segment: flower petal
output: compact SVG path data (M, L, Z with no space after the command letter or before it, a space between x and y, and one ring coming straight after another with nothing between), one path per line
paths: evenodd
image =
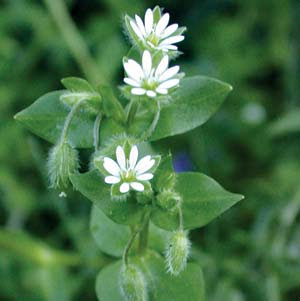
M172 67L168 69L159 77L159 81L164 81L170 78L171 78L176 75L179 71L180 67L179 66L176 66Z
M138 158L138 149L136 145L132 146L129 157L129 162L131 170L132 169L134 169Z
M147 50L146 49L143 53L142 60L142 64L144 73L146 77L149 77L152 67L152 58L150 52Z
M135 169L138 175L145 173L147 171L152 168L155 163L155 160L150 158L152 157L149 155L147 156L146 156L139 161L136 166Z
M140 17L141 16L135 15L135 17L136 23L141 32L143 36L146 36L146 33L143 21L142 20Z
M156 91L157 93L165 95L168 94L168 90L163 88L156 88Z
M178 79L172 79L168 80L164 82L158 86L159 89L163 88L164 89L168 89L173 87L177 85L178 85L178 84L180 80Z
M119 176L120 170L120 168L118 164L113 160L111 158L105 157L104 160L103 166L107 172L114 176Z
M143 173L145 174L137 175L136 179L137 177L137 180L145 181L150 180L153 178L153 174L149 173Z
M149 35L151 32L153 28L153 13L151 9L147 9L145 16L145 22L144 20L145 25L145 29L147 34Z
M135 87L140 87L140 84L135 80L131 78L126 77L125 79L124 77L124 82L129 85Z
M161 35L161 34L166 28L169 22L170 16L167 12L166 14L164 14L157 24L155 32L157 36Z
M167 70L169 62L169 58L168 55L165 55L160 62L157 68L156 69L155 73L155 77L159 77L161 74Z
M126 168L126 160L125 153L122 147L120 146L118 146L116 150L116 155L117 161L121 169L125 170Z
M106 176L104 180L106 182L104 183L111 184L115 184L120 182L120 178L119 177L111 176Z
M157 48L162 50L166 52L169 50L177 50L178 48L177 46L173 45L161 45L157 46Z
M178 28L178 24L173 24L169 26L162 32L161 37L162 39L167 37L174 33L177 29Z
M142 33L136 23L132 20L130 21L130 25L137 36L141 39L143 39L143 37Z
M124 68L129 77L137 81L140 81L141 78L143 78L143 71L141 66L135 61L131 59L129 59L127 63L126 61L124 64Z
M147 90L146 94L147 96L152 98L156 96L157 95L156 92L155 92L151 90Z
M184 36L180 35L178 36L176 36L170 37L164 40L159 44L161 45L165 45L170 44L177 43L183 40L184 40Z
M130 183L130 185L134 190L138 191L142 192L140 191L144 191L144 185L138 182L134 182Z
M132 90L131 88L131 93L135 95L144 95L146 92L146 90L142 88L133 88Z
M120 187L120 192L123 193L127 193L128 192L130 188L129 183L122 183Z

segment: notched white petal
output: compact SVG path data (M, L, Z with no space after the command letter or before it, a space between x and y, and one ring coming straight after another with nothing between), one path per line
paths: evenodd
M146 33L143 21L142 20L140 17L141 16L135 15L135 17L136 23L141 32L143 36L146 36Z
M137 180L143 181L147 181L152 179L153 178L153 174L149 173L143 173L145 174L137 175L136 179L137 177Z
M127 193L128 192L130 188L129 183L122 183L120 187L120 192L123 193Z
M168 90L166 89L160 88L156 88L156 91L157 93L165 95L168 94Z
M120 170L120 168L116 162L110 158L106 157L105 156L103 166L107 172L114 176L119 176Z
M153 159L148 160L148 156L147 156L140 160L136 167L136 168L137 175L140 175L146 172L151 169L154 165L155 164L155 160Z
M135 95L144 95L146 92L146 90L142 88L133 88L132 90L131 88L131 93Z
M132 20L130 21L130 25L137 36L141 39L143 39L143 36L139 28L136 23Z
M176 31L178 27L178 24L173 24L169 26L168 26L163 32L161 36L162 39L168 37Z
M138 158L138 150L137 146L134 145L131 149L129 159L130 168L133 169L134 169Z
M179 71L180 67L179 66L175 66L173 67L172 67L168 69L159 77L159 81L164 81L169 79L175 76Z
M104 183L111 184L115 184L120 182L120 178L119 177L111 176L106 176L104 180L106 182Z
M167 12L166 14L164 14L157 24L156 29L155 31L158 36L165 30L169 22L170 16Z
M140 192L144 191L144 185L138 182L134 182L130 183L130 186L135 190Z
M131 78L126 77L125 79L124 77L124 82L129 85L135 87L140 87L140 83L135 80L134 80Z
M164 45L177 43L183 40L184 40L184 36L180 35L181 36L176 36L170 37L164 40L160 43L160 45Z
M150 90L149 89L146 93L147 96L153 98L157 95L154 91Z
M150 74L152 67L152 58L150 52L147 50L146 49L143 53L142 60L142 64L144 73L147 78Z
M147 9L145 16L145 28L146 32L148 35L152 32L153 26L153 13L151 9Z
M122 147L120 146L118 146L116 150L116 155L117 161L121 169L125 170L126 168L126 162L125 153Z
M179 79L172 79L168 80L159 85L158 89L159 87L159 89L163 88L164 89L168 89L174 87L179 84Z
M160 62L155 72L155 76L158 77L164 72L167 70L169 62L169 58L168 55L165 55Z

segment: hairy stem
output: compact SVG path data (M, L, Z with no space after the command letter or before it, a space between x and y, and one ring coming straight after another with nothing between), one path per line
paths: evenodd
M98 151L99 145L99 134L100 124L102 119L102 115L103 114L99 113L96 118L94 125L93 134L94 142L94 146L95 152Z
M90 54L85 42L78 31L70 16L68 12L67 6L63 0L44 0L44 2L56 24L59 29L71 52L71 53L83 72L87 79L94 84L96 84L100 82L104 82L100 75L96 64Z
M149 224L150 214L150 210L146 211L143 217L142 222L138 228L133 229L131 238L130 239L124 251L123 256L123 262L126 266L128 263L128 258L129 252L138 234L140 234L139 241L139 252L143 252L147 247L148 238Z
M73 106L66 118L62 132L61 137L61 143L65 142L67 139L68 131L72 120L75 115L83 102L84 102L85 99L81 99L75 104Z
M127 124L128 129L129 127L132 123L136 114L138 107L138 101L136 100L131 100L129 107L129 108L127 116L127 120L126 122Z
M146 132L144 134L142 138L145 139L150 138L153 133L156 127L160 117L160 105L159 101L155 101L156 106L155 110L155 114L152 122L150 126Z
M179 226L179 230L183 230L183 215L181 205L180 203L178 206L178 210Z

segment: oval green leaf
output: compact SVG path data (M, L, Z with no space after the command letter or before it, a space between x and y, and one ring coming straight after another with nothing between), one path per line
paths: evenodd
M15 118L19 121L35 134L52 143L56 143L60 137L65 121L70 109L60 101L60 97L65 91L56 91L45 94L27 108L16 115ZM74 147L83 148L88 148L93 146L93 128L95 119L95 115L83 109L78 112L74 117L71 123L68 134L69 141Z
M188 77L181 80L180 86L172 95L173 101L168 105L162 108L159 121L153 134L150 140L154 141L162 138L187 132L201 125L207 121L219 108L232 88L229 84L220 81L215 79L203 76L196 76L192 77Z
M73 174L70 178L72 183L74 187L90 200L99 208L111 219L117 223L129 225L136 224L140 223L142 217L147 207L140 205L133 200L129 198L125 201L120 201L112 200L110 190L112 185L105 184L103 177L95 170L86 173L80 174Z
M183 221L185 229L193 229L198 228L207 224L212 220L217 217L236 203L244 198L242 195L232 193L227 191L213 179L205 175L200 173L187 172L178 174L176 182L175 189L182 197L182 201ZM153 223L162 228L168 230L173 230L177 229L179 225L178 220L178 214L177 210L169 211L156 207L152 213L151 219Z

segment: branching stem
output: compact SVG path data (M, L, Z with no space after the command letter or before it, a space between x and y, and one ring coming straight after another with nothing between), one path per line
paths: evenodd
M83 102L84 102L85 98L81 99L75 104L73 106L66 118L62 132L61 137L61 143L66 142L69 128L72 120L75 115Z

